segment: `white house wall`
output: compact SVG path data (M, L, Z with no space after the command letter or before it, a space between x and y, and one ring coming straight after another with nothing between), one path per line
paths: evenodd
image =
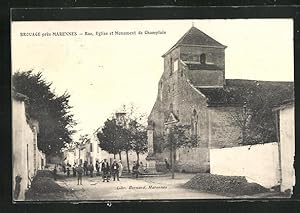
M294 117L294 107L295 106L291 105L280 110L280 138L281 160L281 168L282 178L281 191L291 190L295 183L295 172L293 166L294 162L295 146L295 140Z
M276 142L272 143L260 144L249 146L244 146L228 148L216 149L210 149L210 172L213 174L231 176L245 176L248 182L255 182L265 187L270 188L280 184L279 159L278 144L279 143Z
M15 177L19 175L22 179L20 185L20 192L19 196L17 200L25 200L25 192L30 184L30 180L34 175L34 168L35 168L33 156L34 149L33 148L34 137L36 137L33 132L26 120L25 111L25 105L23 101L18 101L13 98L12 105L13 129L12 148L13 146L12 161L13 175L12 179L13 185L12 185L14 193L15 189ZM27 148L28 150L28 157L27 154Z

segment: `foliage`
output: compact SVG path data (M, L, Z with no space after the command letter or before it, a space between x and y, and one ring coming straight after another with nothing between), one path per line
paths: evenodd
M31 70L26 72L17 72L13 75L12 79L13 91L19 93L26 95L29 99L28 113L30 117L38 121L39 123L38 148L47 154L52 154L59 153L64 146L72 141L71 136L75 131L71 129L77 124L73 118L73 114L70 113L71 106L69 104L70 95L66 92L60 96L56 95L50 88L52 84L43 79L42 73L33 74Z
M140 153L145 153L147 150L147 133L145 125L144 126L145 120L145 115L138 112L137 107L132 104L128 107L125 105L122 106L122 118L124 122L118 122L115 116L107 120L101 130L96 134L100 142L100 147L104 150L110 153L115 155L125 150L127 157L128 162L128 152L131 150L136 151L138 159Z
M100 148L110 153L115 155L122 151L124 147L122 142L126 139L127 135L126 137L127 132L120 126L116 124L116 120L117 119L113 118L111 119L107 119L107 120L104 124L103 128L97 134L97 136L100 142Z
M197 144L197 136L193 135L190 134L190 125L174 125L169 129L169 133L165 135L164 140L165 140L164 147L169 148L171 148L172 145L176 150L176 148L183 147L195 147Z
M174 179L175 175L174 171L174 167L176 163L176 150L181 147L193 147L197 145L197 137L196 135L192 135L190 131L190 125L185 125L177 124L179 125L174 125L170 126L167 130L167 134L165 135L164 136L165 144L164 142L164 147L169 149L170 150L171 162L171 167L172 179Z
M146 124L147 122L146 115L138 111L140 110L135 105L131 103L129 106L123 105L123 110L126 114L125 115L125 121L126 123L125 128L127 129L129 136L129 141L126 143L130 144L129 146L132 150L136 152L138 160L139 160L139 154L142 154L146 152L148 147L147 144L147 135Z
M230 114L234 121L236 125L240 127L242 132L242 144L251 144L264 143L278 140L276 139L276 126L274 113L272 110L275 105L282 102L291 94L291 88L287 87L280 87L280 86L272 88L269 86L261 85L258 83L255 85L242 88L243 89L239 88L239 93L234 94L240 98L244 103L243 108L241 112L231 112Z
M89 134L83 134L85 135L80 135L78 141L74 141L74 144L73 145L78 148L78 147L87 143L91 140L90 139L88 135Z
M136 121L137 120L131 120L129 124L130 140L131 140L132 148L137 154L144 153L146 152L148 147L147 144L147 131L145 127L146 126L144 126Z

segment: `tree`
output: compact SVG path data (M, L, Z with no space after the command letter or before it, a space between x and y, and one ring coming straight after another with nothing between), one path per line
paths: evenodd
M146 120L146 116L145 114L140 112L137 106L136 106L132 103L128 104L130 105L122 105L118 111L123 113L124 122L122 128L123 126L123 132L125 132L124 136L123 137L123 150L121 151L125 151L126 155L127 164L128 172L130 172L129 161L129 151L133 150L134 151L136 152L137 156L137 161L139 161L139 154L144 153L147 149L146 130L145 132L146 126L145 128Z
M122 143L123 143L122 147L122 151L125 151L126 156L126 160L128 173L130 173L129 158L129 151L132 150L132 141L130 139L130 131L125 127L122 128L123 134L122 133L123 138Z
M148 147L147 144L147 132L145 126L144 126L136 121L137 120L132 120L129 124L130 138L132 146L132 149L136 152L137 158L137 162L139 162L139 155L144 153L146 152Z
M75 142L75 144L79 151L79 160L80 160L79 164L83 163L81 161L81 147L82 147L87 143L90 141L90 140L87 134L83 134L85 135L80 135L79 140Z
M182 125L178 124L180 125L173 125L168 127L167 133L168 134L164 135L165 142L164 144L166 149L167 147L170 151L171 169L172 175L172 179L174 179L175 175L174 173L176 161L176 150L180 147L195 147L197 144L197 136L189 134L190 126L188 125Z
M110 119L107 119L107 122L106 120L103 127L97 134L97 136L100 142L100 148L114 155L114 159L116 158L116 154L117 154L122 151L123 147L122 141L121 138L123 135L124 134L120 134L122 130L122 127L116 124L116 119L114 118Z
M293 92L293 88L289 86L285 85L271 85L264 83L262 84L258 82L257 83L241 88L237 91L231 91L235 97L243 102L242 110L230 112L231 117L236 126L240 128L242 133L241 144L245 145L249 145L274 141L277 139L276 134L276 124L274 114L272 110L276 104L281 103L286 99L290 97Z
M137 160L139 163L139 156L147 151L147 138L146 125L147 121L146 116L145 114L140 112L137 106L136 106L132 103L128 105L123 105L122 110L126 113L125 116L125 128L127 129L129 136L125 143L124 152L125 150L127 161L128 171L130 171L129 164L128 152L131 150L135 151L137 156Z
M70 111L71 107L69 104L70 95L66 92L60 96L56 95L50 88L52 84L44 80L41 72L34 74L31 70L26 72L16 72L12 77L13 92L24 94L29 98L29 103L27 111L30 117L38 121L39 123L38 148L48 155L51 154L58 154L64 146L72 141L71 136L74 132L73 128L76 124Z
M100 147L104 150L115 155L119 154L121 161L121 152L125 151L126 155L127 165L128 172L130 172L129 161L129 151L134 150L137 155L137 159L139 162L139 155L147 151L147 141L146 128L144 124L146 120L144 114L138 112L137 107L132 104L128 106L123 105L121 109L116 113L113 114L112 118L108 119L105 123L103 128L96 134L100 142Z
M241 141L242 144L246 144L250 142L247 141L251 141L250 136L251 127L250 129L250 123L252 116L252 114L248 108L244 105L242 110L235 110L229 113L236 126L237 126L240 128L242 136Z

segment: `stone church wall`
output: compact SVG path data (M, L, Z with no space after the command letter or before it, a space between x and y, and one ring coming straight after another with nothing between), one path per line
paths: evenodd
M235 114L241 112L242 109L237 107L210 107L209 110L209 121L210 119L209 126L209 143L211 148L221 148L228 147L239 146L242 139L242 134L241 130L237 125L236 121L233 118Z
M182 46L181 48L180 46L180 51L181 55L184 54L189 54L187 55L194 54L198 54L199 55L203 53L206 54L206 59L207 63L212 63L216 65L222 69L225 69L225 53L223 48L206 47L194 46Z
M179 172L209 172L209 149L207 148L201 147L197 147L195 148L179 148L177 152L177 167Z
M207 103L207 99L195 86L203 86L202 84L209 86L223 86L225 74L225 55L224 48L188 45L182 45L176 47L164 56L164 71L158 85L158 92L157 99L151 112L148 119L153 122L153 146L156 162L157 171L165 169L164 158L170 162L170 151L164 148L164 142L162 139L166 129L165 124L167 118L171 112L176 116L179 121L178 125L191 125L190 133L196 134L198 141L197 147L191 148L178 148L176 155L176 170L186 172L209 172L209 142L213 147L228 146L232 146L238 144L240 135L239 129L232 125L232 121L227 110L237 110L234 108L223 107L217 108L208 108ZM200 62L200 55L205 53L206 63L218 66L218 70L205 70L197 71L189 70L178 60L178 69L174 71L174 64L175 60L184 58L189 61ZM192 82L188 79L192 79L200 82ZM192 78L188 78L193 74L197 75ZM202 75L199 79L199 74Z
M184 125L191 125L191 121L194 109L197 113L197 134L199 137L199 147L195 148L182 148L178 149L177 154L178 159L177 160L176 171L195 172L200 172L209 170L208 141L208 111L206 105L206 98L195 88L193 88L187 80L185 74L181 75L180 69L163 82L162 88L159 88L157 100L151 113L148 120L154 120L154 151L156 154L158 167L157 170L162 170L164 167L163 159L170 159L170 154L169 150L163 150L163 146L161 149L162 153L157 153L156 147L161 145L161 141L155 140L158 136L162 136L165 128L164 124L166 117L170 111L170 105L172 104L173 111L180 121L179 124ZM170 91L168 90L168 86L170 86ZM161 92L163 96L159 96Z

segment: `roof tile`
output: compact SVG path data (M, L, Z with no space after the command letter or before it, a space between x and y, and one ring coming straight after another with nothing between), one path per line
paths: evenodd
M223 105L242 105L245 103L251 104L255 104L260 99L267 100L268 104L272 106L277 106L284 102L284 101L294 99L294 82L285 82L263 81L250 80L232 79L226 79L226 85L222 88L198 88L199 91L205 95L208 99L208 106Z

